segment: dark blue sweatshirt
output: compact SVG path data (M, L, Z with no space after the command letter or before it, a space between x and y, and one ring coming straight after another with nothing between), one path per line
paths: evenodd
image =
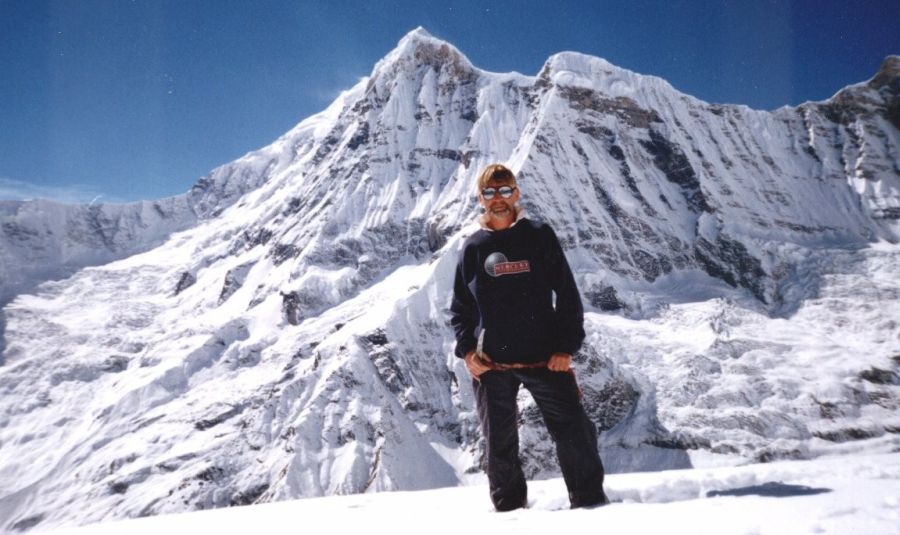
M482 336L482 349L493 361L505 363L531 363L547 360L555 352L574 354L579 349L584 338L582 303L572 274L556 235L548 225L522 218L511 227L498 231L480 230L467 239L461 252L455 276L453 300L451 306L451 321L456 337L456 355L461 358L478 345L478 339ZM552 295L556 292L556 306L554 310Z

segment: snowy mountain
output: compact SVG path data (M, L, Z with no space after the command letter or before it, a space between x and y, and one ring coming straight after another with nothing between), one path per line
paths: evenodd
M418 29L405 36L365 79L269 146L218 169L186 195L153 203L65 207L38 202L0 204L0 288L13 298L2 310L5 327L0 388L0 526L12 531L313 496L479 484L481 447L466 369L454 357L448 310L453 271L461 243L475 228L474 178L487 163L504 162L517 173L529 216L550 222L562 240L587 306L587 341L575 360L588 411L601 427L602 459L611 471L653 470L900 449L900 245L900 57L890 56L872 80L845 88L827 101L767 112L703 102L678 92L661 79L629 72L600 59L566 51L549 58L537 76L481 72L454 47ZM523 394L521 432L527 476L545 479L558 474L553 450L530 398Z
M214 217L245 193L259 186L274 169L280 156L268 148L248 154L236 161L218 168L202 179L186 194L150 202L146 201L124 204L66 205L43 199L28 201L0 200L0 303L5 304L13 296L33 290L36 285L47 280L64 278L83 267L103 264L161 245L173 232L189 228L202 220Z

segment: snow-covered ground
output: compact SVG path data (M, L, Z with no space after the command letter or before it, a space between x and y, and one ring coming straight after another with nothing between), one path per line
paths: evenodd
M413 492L395 492L307 499L106 523L49 532L60 535L215 533L219 535L257 533L294 533L312 529L343 533L439 534L448 533L515 533L519 535L557 533L615 533L716 534L834 534L875 535L900 533L900 452L821 458L809 461L790 461L734 467L607 475L606 485L612 505L588 510L569 510L562 479L531 482L528 509L505 513L493 513L484 485Z

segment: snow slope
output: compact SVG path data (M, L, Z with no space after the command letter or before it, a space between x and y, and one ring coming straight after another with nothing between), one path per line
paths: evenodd
M494 533L544 534L550 532L579 532L588 529L609 532L728 535L733 534L854 534L880 535L897 534L900 517L900 453L751 465L735 468L702 469L614 475L606 479L612 505L590 510L568 510L562 479L554 479L530 484L529 508L503 514L490 512L486 486L320 498L141 519L51 531L58 535L146 534L212 532L223 535L253 532L284 533L304 527L355 532L375 531L395 534Z

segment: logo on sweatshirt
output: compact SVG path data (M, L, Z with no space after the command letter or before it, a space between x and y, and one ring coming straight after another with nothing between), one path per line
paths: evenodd
M485 270L490 276L495 277L506 275L530 272L530 265L528 260L514 261L509 261L503 253L498 252L494 252L487 257L484 264Z

